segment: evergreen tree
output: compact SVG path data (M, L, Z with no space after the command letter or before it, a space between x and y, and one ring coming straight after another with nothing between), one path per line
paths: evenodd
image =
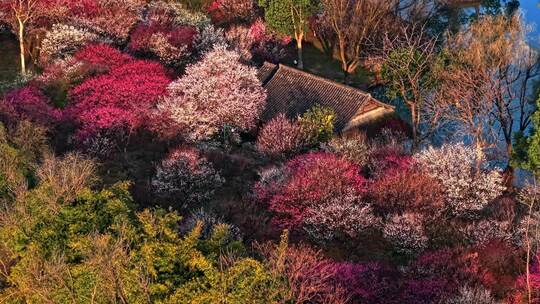
M540 95L536 103L537 111L532 115L533 126L528 137L520 131L514 135L515 144L515 148L512 154L512 165L531 171L536 177L540 177L540 110L538 109L540 106Z

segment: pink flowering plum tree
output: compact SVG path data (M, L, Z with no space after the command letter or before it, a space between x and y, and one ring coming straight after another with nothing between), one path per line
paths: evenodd
M261 152L270 156L278 156L296 153L301 149L305 142L301 127L299 123L295 121L290 121L284 114L280 114L271 120L262 127L257 138L257 149Z
M250 0L215 0L209 4L207 8L207 11L211 18L214 23L220 25L228 25L238 23L245 23L250 21L254 18L256 10L255 9L254 2Z
M111 64L112 68L109 73L92 77L70 90L69 97L71 103L66 110L80 127L78 134L80 141L106 130L117 129L130 133L142 127L147 122L150 111L160 97L166 93L166 88L170 81L166 70L160 65L154 62L138 60L125 60L125 64L110 63L96 56L89 56L84 59L95 64ZM118 56L120 60L127 59L122 56Z
M359 166L329 153L320 153L315 152L299 156L286 163L281 173L275 172L259 182L255 187L255 194L264 203L268 204L268 208L274 215L273 221L280 227L306 231L310 236L317 240L325 240L343 235L353 237L372 225L376 225L380 221L371 213L371 206L364 201L363 197L366 191L366 181L359 173Z
M200 62L187 67L185 76L175 81L168 86L168 95L157 104L157 110L154 114L159 118L169 119L171 127L175 129L178 135L192 141L209 139L218 133L225 126L231 126L243 130L249 130L254 128L266 101L266 93L256 75L256 70L239 62L240 55L233 51L229 51L223 46L218 46L206 54Z
M465 284L471 281L471 274L468 267L475 266L475 261L471 259L465 259L461 257L459 252L453 251L449 249L444 249L436 251L424 253L414 260L404 272L404 280L400 296L401 303L440 303L452 295L454 295L461 284Z
M178 66L186 63L193 50L194 40L198 32L196 28L191 26L186 26L172 27L155 23L146 24L142 23L131 33L130 42L128 46L131 51L141 54L156 57L167 65Z
M146 1L142 0L127 0L119 1L97 0L77 0L73 1L66 1L65 6L68 10L68 19L73 22L86 27L97 33L101 33L112 38L117 41L122 42L127 40L130 32L140 20Z
M261 62L268 61L277 63L288 56L287 46L290 41L287 39L281 39L267 30L265 24L261 19L257 19L251 25L234 25L228 28L225 34L228 44L234 49L241 54L244 61L250 61Z
M405 170L411 167L413 160L411 156L403 151L402 147L400 146L389 144L374 144L370 152L370 160L367 165L371 176L378 177L391 173L393 171Z
M252 58L252 50L256 42L254 37L251 31L251 27L244 25L234 25L229 28L225 33L225 37L229 45L236 51L241 54L242 60L249 62Z
M355 304L365 303L376 304L400 303L398 297L400 272L390 266L378 262L362 263L340 262L342 263L334 263L334 267L336 275L336 280L340 285L344 287L346 292L350 299L350 303Z
M209 200L213 197L214 190L220 187L224 182L224 180L208 160L205 159L197 149L188 147L181 147L172 151L162 162L156 169L156 173L152 180L152 185L156 193L161 196L171 200L171 203L180 203L183 207L192 206L196 206Z

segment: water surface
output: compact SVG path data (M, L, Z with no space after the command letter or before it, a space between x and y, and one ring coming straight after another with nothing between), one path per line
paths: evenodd
M534 46L540 47L540 9L539 4L537 0L525 0L520 2L520 6L525 18L526 22L531 25L533 29L531 33L529 33L528 39Z

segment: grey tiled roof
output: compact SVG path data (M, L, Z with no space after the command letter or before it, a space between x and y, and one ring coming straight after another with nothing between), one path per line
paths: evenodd
M260 67L257 71L257 76L263 85L265 85L268 80L272 77L274 72L277 70L277 66L274 64L268 62L264 62L263 66Z
M266 89L268 94L267 105L262 116L263 121L267 121L281 113L286 114L290 119L302 114L314 106L318 104L322 106L332 108L336 113L335 131L339 132L343 130L353 118L363 113L382 107L392 109L392 107L382 103L373 98L370 94L357 89L283 65L275 66L277 65L266 63L259 69L258 76Z

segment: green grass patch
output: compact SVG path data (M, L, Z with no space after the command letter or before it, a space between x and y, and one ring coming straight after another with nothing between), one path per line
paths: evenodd
M344 83L344 74L341 67L341 63L338 59L330 57L322 52L321 50L310 43L305 43L303 51L304 63L304 71L341 83ZM363 68L359 67L356 72L350 76L351 84L349 85L360 88L365 88L369 83L369 79L370 73ZM297 58L295 57L286 63L287 65L294 66L294 60Z

